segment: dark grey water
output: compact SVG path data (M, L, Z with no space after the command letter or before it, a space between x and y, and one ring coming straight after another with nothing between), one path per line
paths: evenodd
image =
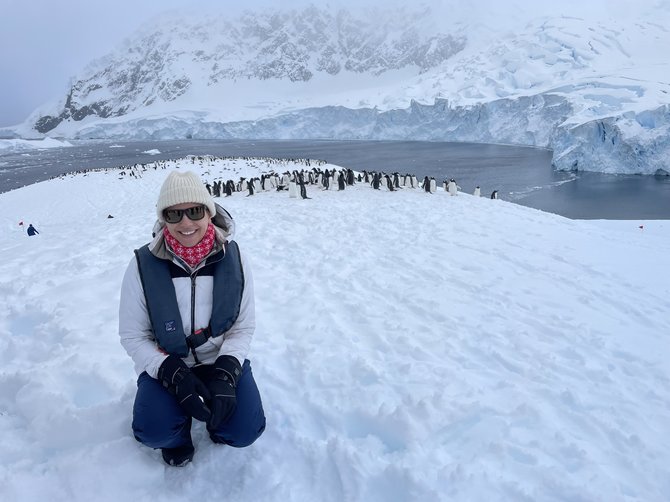
M247 140L182 140L178 141L104 142L76 142L74 147L0 155L0 193L76 170L110 167L178 158L188 155L243 156L321 159L331 163L356 170L380 170L388 172L413 173L420 177L433 175L440 184L444 178L455 178L462 190L471 193L478 184L484 197L498 189L500 198L572 218L601 219L670 219L670 177L611 175L592 173L564 173L551 170L551 151L525 147L461 143L407 141ZM157 150L161 153L153 156L142 152Z

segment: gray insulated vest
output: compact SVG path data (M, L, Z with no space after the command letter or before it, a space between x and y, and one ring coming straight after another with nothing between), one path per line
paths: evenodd
M197 274L213 267L213 296L212 313L208 329L187 335L184 331L173 282L173 269L184 274L185 271L170 261L158 258L151 253L147 244L135 251L141 281L154 336L158 345L167 353L185 358L189 352L206 342L208 338L221 336L232 327L239 315L244 285L244 278L238 246L235 241L229 241L225 249L208 258L205 265L190 277L194 287Z

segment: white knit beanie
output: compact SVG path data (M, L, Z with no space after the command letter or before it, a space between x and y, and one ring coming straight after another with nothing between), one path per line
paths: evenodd
M172 171L165 180L161 188L157 204L157 214L159 221L164 222L163 210L172 206L183 203L199 203L205 205L209 211L212 218L216 215L216 209L214 201L198 176L194 173L190 171L182 172L176 171Z

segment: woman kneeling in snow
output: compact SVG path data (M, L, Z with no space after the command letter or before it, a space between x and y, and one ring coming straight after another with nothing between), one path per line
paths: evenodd
M122 285L119 318L119 332L121 343L134 362L138 377L132 427L136 439L147 446L161 449L163 458L170 465L183 465L193 460L194 446L191 437L192 417L205 423L212 441L238 447L251 445L265 430L265 418L260 396L247 355L255 327L253 283L249 266L233 237L233 220L229 213L215 203L196 173L172 171L163 183L158 200L155 238L148 244L137 250L126 271Z

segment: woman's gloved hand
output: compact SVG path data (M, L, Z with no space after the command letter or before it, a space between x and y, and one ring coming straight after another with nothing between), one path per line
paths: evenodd
M216 429L223 423L228 420L235 410L236 406L236 387L242 372L242 368L236 357L228 355L223 355L218 357L214 365L215 369L215 375L208 385L211 398L211 417L208 423L209 429Z
M203 422L208 421L211 417L211 413L203 400L210 400L210 394L207 386L191 372L187 365L178 357L170 354L161 365L158 372L158 379L162 384L171 394L175 395L180 405L185 412L192 417Z

